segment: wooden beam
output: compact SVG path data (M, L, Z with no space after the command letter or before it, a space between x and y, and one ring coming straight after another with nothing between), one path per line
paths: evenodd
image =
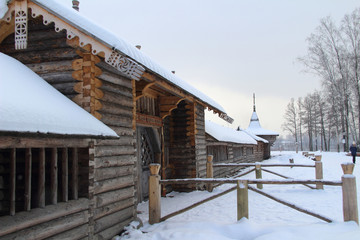
M57 202L58 194L57 196L58 190L58 161L57 148L52 148L51 155L51 166L50 170L51 180L51 186L50 190L51 194L51 204L57 204Z
M87 147L88 145L89 139L83 138L85 137L79 138L64 138L62 135L62 138L57 138L56 136L52 137L48 137L44 136L46 134L42 135L41 134L41 139L39 136L29 137L20 137L22 138L15 136L0 136L0 148L15 148L20 146L24 148L30 148L28 147L36 148L40 148L45 146L48 147L56 147L60 146L67 147Z
M16 201L16 149L14 148L11 149L10 166L10 215L13 216L15 215L16 207L15 209Z
M31 232L33 227L53 220L57 221L59 219L63 221L69 221L73 215L77 213L86 211L89 206L89 200L85 198L74 201L70 201L66 203L60 203L56 205L51 205L46 207L45 209L41 208L37 208L33 209L29 212L20 212L14 216L1 216L0 233L0 239L6 239L7 235L12 233L16 234L25 229L27 231ZM53 223L49 224L49 228L53 228L53 232L59 229L59 225ZM33 238L27 237L19 237L19 239L45 239L35 235ZM70 218L66 218L67 215ZM74 227L75 225L71 225Z
M72 176L72 183L71 181L72 189L72 199L77 200L78 198L78 162L78 149L76 148L72 148L72 170L71 168Z
M67 202L68 200L68 148L63 148L62 151L62 160L61 158L62 166L62 201Z
M32 157L31 148L26 148L25 155L25 184L24 203L24 207L25 211L30 211L31 209L31 182L32 164Z
M45 207L45 148L40 148L39 159L39 166L38 171L39 169L38 178L38 207L43 208Z
M329 223L333 222L332 220L319 214L314 213L309 211L310 210L303 209L296 205L277 198L269 194L255 188L250 186L248 186L249 189L260 194L265 196L275 201L285 205L296 210L312 216L320 219Z

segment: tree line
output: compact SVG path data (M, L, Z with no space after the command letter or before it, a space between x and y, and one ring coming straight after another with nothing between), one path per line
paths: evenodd
M308 46L306 55L298 59L304 66L307 71L314 73L318 76L321 81L321 89L315 91L297 99L291 99L287 106L284 117L283 129L291 134L294 138L300 150L308 150L312 151L321 150L325 151L336 150L341 150L348 151L349 145L354 141L358 144L360 140L360 45L360 7L349 14L345 15L339 24L336 24L331 17L327 17L321 20L319 25L311 35L307 38Z

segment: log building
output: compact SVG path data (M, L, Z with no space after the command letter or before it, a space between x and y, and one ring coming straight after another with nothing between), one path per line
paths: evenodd
M8 10L0 19L0 52L24 64L58 91L115 132L116 136L90 134L85 136L66 132L59 134L17 131L10 134L3 132L0 147L0 200L0 238L5 239L20 238L35 239L49 238L54 239L110 239L117 234L136 217L136 204L148 196L148 187L149 163L161 163L161 178L189 178L206 176L206 143L204 113L205 108L213 111L226 121L231 121L222 107L208 97L157 64L135 47L90 21L74 10L51 0L12 0L7 3ZM24 182L17 182L13 188L14 179L25 178L25 191L16 189ZM177 186L176 190L189 191L198 186ZM69 121L76 122L72 114L65 116ZM39 111L38 117L48 115L48 111ZM162 189L164 193L172 190L172 186ZM15 158L17 172L12 167ZM29 165L33 166L33 172L29 172ZM38 181L43 185L35 186ZM1 107L8 107L1 102ZM15 204L13 195L15 189ZM57 197L52 196L57 192Z
M110 239L122 231L123 227L135 219L137 203L148 197L149 163L161 163L161 175L162 179L206 177L206 154L217 154L217 161L257 161L261 159L261 141L238 142L224 141L205 131L204 109L211 110L227 122L233 121L219 104L159 65L138 49L92 22L75 10L50 0L12 0L7 3L8 10L0 17L0 55L19 69L26 69L51 86L41 84L51 95L63 95L59 103L52 103L46 98L34 103L20 97L27 93L34 96L42 94L23 83L19 85L20 93L4 89L3 93L11 93L22 101L3 101L5 94L0 95L0 109L15 109L24 102L29 103L27 110L33 116L22 118L24 122L11 129L5 128L7 123L16 122L7 118L13 112L5 111L6 121L0 117L0 239L22 238L31 239ZM68 105L60 107L61 102L76 103L95 125L90 124L75 114ZM30 119L37 120L36 126L47 126L46 118L56 127L61 121L68 122L63 129L30 128ZM170 186L162 189L163 194L172 190L189 191L202 186ZM24 77L0 79L6 83L16 79L28 80L29 73ZM219 172L219 176L230 174L230 172ZM13 73L19 70L9 67ZM88 131L78 131L84 128Z

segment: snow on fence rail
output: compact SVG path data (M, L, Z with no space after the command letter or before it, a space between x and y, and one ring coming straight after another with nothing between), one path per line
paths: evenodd
M237 206L238 220L244 217L248 218L248 189L252 190L299 211L321 219L328 222L332 222L332 220L320 215L301 208L295 205L276 198L275 197L247 185L250 184L261 184L316 184L338 186L342 186L343 204L343 211L344 221L354 221L359 225L358 216L358 212L356 188L356 179L354 175L352 175L354 167L353 163L341 164L344 174L342 177L341 181L311 180L288 179L282 180L245 179L235 178L204 178L182 179L170 179L162 180L159 174L160 164L150 164L149 191L149 223L151 224L158 223L179 214L191 209L201 204L214 199L236 189L237 189ZM232 188L222 193L216 195L178 211L161 218L161 184L198 184L200 183L212 184L217 183L236 183L237 187Z

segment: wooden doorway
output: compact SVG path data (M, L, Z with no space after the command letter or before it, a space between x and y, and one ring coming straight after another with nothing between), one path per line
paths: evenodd
M137 127L137 140L138 148L137 152L138 162L138 184L137 188L138 192L138 202L140 202L147 199L149 195L149 187L148 182L150 174L149 164L154 163L160 163L161 151L158 131L156 128L146 127Z

